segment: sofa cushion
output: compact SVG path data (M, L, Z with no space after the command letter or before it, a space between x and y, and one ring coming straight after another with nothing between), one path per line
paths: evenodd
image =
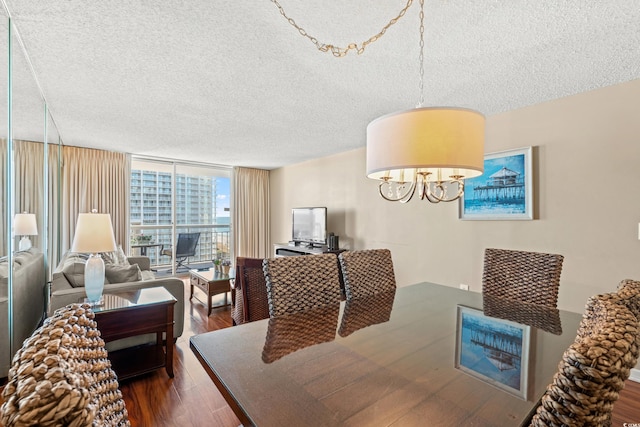
M106 280L110 283L118 283L133 282L138 281L142 279L140 270L137 264L129 265L105 264L105 276Z

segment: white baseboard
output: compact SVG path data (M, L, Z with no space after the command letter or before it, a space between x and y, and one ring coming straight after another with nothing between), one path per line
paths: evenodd
M640 383L640 368L635 368L631 370L631 371L629 379L633 381L638 382Z

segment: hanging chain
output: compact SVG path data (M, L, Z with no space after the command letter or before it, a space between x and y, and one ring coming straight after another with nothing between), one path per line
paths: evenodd
M420 11L419 15L420 23L420 40L419 44L420 48L419 57L419 87L420 93L419 102L416 108L421 108L424 103L424 0L420 0Z
M291 18L287 16L283 8L277 0L271 0L277 7L281 15L303 36L307 38L322 52L331 52L334 57L343 57L351 50L355 50L358 54L362 54L368 45L376 41L385 34L385 32L401 18L403 17L408 9L412 4L414 0L407 0L405 7L401 10L397 16L393 18L383 27L381 31L362 43L359 47L357 43L351 43L345 48L323 43L319 41L314 37L308 34L306 30L301 27ZM420 0L422 5L424 0Z

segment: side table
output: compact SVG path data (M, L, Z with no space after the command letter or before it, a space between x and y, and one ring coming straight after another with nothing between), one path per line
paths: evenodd
M190 270L190 299L192 299L194 292L194 286L195 286L202 290L207 296L207 316L211 315L212 307L212 296L219 294L224 293L224 304L216 307L223 307L229 305L227 297L227 293L231 291L229 274L228 275L207 269L205 270Z
M156 333L156 344L137 346L109 352L109 357L113 368L120 380L143 374L165 366L168 377L173 378L173 354L174 306L177 301L164 287L156 287L130 291L103 294L104 305L92 307L99 330L104 341L108 342L143 334ZM163 350L163 333L166 341Z

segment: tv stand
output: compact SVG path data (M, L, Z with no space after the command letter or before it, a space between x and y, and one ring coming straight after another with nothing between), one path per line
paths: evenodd
M312 255L325 253L329 250L325 244L319 247L315 247L308 245L303 245L301 244L293 246L286 243L282 244L274 244L274 254L276 257L281 256L289 256Z

